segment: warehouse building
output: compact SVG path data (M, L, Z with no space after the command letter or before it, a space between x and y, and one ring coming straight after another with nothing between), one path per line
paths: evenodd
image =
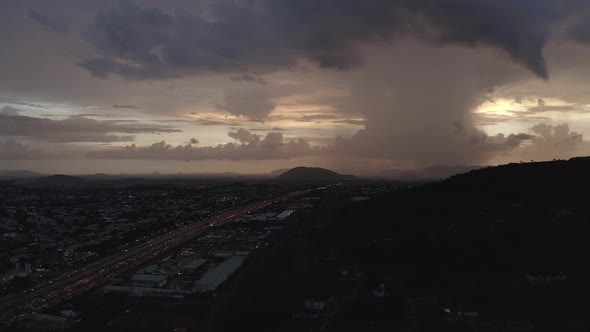
M140 274L136 274L131 277L130 282L130 286L133 287L157 288L159 288L165 285L167 281L167 275L154 275Z
M202 292L213 291L232 275L243 263L246 257L244 256L236 256L238 255L227 258L224 262L212 269L206 272L204 276L194 284L193 289L196 292Z
M182 269L183 273L191 273L193 272L205 263L208 260L204 259L200 258L201 259L195 259L182 266Z

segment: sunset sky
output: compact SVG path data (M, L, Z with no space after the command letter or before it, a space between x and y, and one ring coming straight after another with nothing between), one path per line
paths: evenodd
M317 166L360 175L374 175L389 170L408 170L436 165L484 165L590 155L590 9L590 2L581 0L143 0L131 1L90 0L3 0L0 7L0 169L23 169L49 173L187 173L220 172L261 173L298 165Z

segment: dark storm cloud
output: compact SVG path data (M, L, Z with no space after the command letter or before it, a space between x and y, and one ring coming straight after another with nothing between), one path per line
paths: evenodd
M35 10L32 9L28 11L28 16L36 22L53 31L62 34L66 34L68 31L68 27L65 21L56 19L55 18L51 18Z
M163 141L144 147L140 147L133 144L125 147L108 150L90 152L87 156L91 158L124 159L157 159L180 160L190 161L191 160L206 160L219 159L240 160L244 159L249 160L261 160L284 159L301 156L316 155L325 152L323 148L312 147L308 142L303 139L285 142L281 133L272 132L263 137L256 135L252 135L249 141L238 144L233 143L221 144L216 146L196 147L189 144L174 146Z
M5 106L0 113L0 136L5 136L26 137L57 142L109 142L132 141L136 138L132 135L114 135L113 133L133 134L146 133L166 133L179 132L180 130L164 126L154 126L123 124L116 121L100 121L80 116L75 116L67 118L63 120L54 120L20 115L12 109L8 109Z
M66 9L65 2L56 1L47 6L66 11L71 31L86 23L81 42L78 34L61 35L42 32L27 15L28 7L4 15L1 22L20 35L2 34L5 52L0 52L3 76L3 95L23 101L39 101L46 105L99 105L132 110L135 102L147 111L181 114L213 105L220 111L246 119L237 123L234 117L194 119L195 124L202 125L247 127L247 121L297 120L320 121L332 128L341 123L345 128L325 135L351 136L361 124L364 128L329 151L339 156L377 158L426 166L433 163L478 163L506 151L519 151L528 146L539 147L531 155L566 147L572 151L584 145L575 134L551 127L549 139L531 129L532 138L518 134L485 135L476 130L485 116L489 124L521 120L547 120L534 115L554 109L550 101L563 95L550 88L571 67L582 78L586 47L576 44L575 52L563 47L565 37L585 44L590 38L586 0L259 0L131 1L84 2L84 10ZM284 150L285 140L276 133L258 136L250 132L254 138L213 147L173 146L165 143L108 150L112 158L204 159L229 158L256 159L303 155L316 152L307 148ZM30 120L39 130L21 130L21 137L63 142L89 141L106 142L132 140L135 132L121 130L126 127L157 127L154 132L165 132L161 126L108 122L73 125L75 118L58 121L38 118ZM547 103L517 115L472 113L489 96L515 82L536 81L531 73L546 79L548 70L542 52L548 43L547 62L555 69L554 82L545 83L547 94L533 88L506 96L547 96ZM141 82L127 82L117 78L98 80L71 64L77 61L95 76L106 78L113 74ZM157 79L219 74L173 82L177 89L165 88L171 84ZM287 103L295 104L294 112L306 105L306 112L280 114ZM34 5L35 10L47 18L51 12ZM293 128L293 134L322 128ZM583 95L585 79L579 79L580 90L574 93ZM308 111L310 104L327 110ZM307 73L285 71L304 67ZM586 105L586 100L562 100ZM576 144L563 144L558 135ZM548 44L551 31L559 32ZM269 84L259 84L263 74ZM189 143L191 134L180 139ZM30 118L12 112L11 116ZM30 127L13 122L15 127Z
M571 0L567 2L569 6L571 11L574 12L574 17L571 21L568 27L567 32L570 37L576 41L585 44L590 44L590 23L588 19L590 15L590 5L587 1L583 0Z
M298 59L306 59L323 68L346 70L364 63L359 46L363 44L395 41L398 37L408 36L441 45L455 44L470 47L486 46L499 49L540 77L547 78L548 73L543 55L543 50L553 25L569 15L568 7L559 0L490 1L486 0L329 0L241 1L217 0L201 4L200 10L180 9L169 11L158 8L143 8L129 1L122 1L119 7L100 11L85 34L100 56L81 62L82 66L98 77L105 77L113 73L132 79L146 79L175 77L207 72L263 72L296 67Z
M526 0L516 1L502 0L498 1L478 0L417 0L407 2L411 8L422 15L434 28L434 40L443 44L451 43L470 46L486 45L498 48L504 51L514 60L522 64L540 77L547 78L548 73L543 55L543 49L550 35L551 25L562 18L564 9L559 0Z

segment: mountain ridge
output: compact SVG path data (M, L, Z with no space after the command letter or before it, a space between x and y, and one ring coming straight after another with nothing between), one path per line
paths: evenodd
M276 177L276 179L284 181L349 181L359 179L353 175L346 175L335 172L331 170L326 169L317 167L306 167L300 166L288 170Z

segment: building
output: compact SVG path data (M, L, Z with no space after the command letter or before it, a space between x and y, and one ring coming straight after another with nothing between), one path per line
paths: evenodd
M183 273L191 273L204 264L207 260L205 259L199 258L201 259L196 259L191 261L183 266L182 265L182 269Z
M294 211L289 209L282 212L275 218L278 220L283 220L290 216Z
M148 297L171 298L181 299L185 297L192 294L192 290L176 289L149 288L135 287L131 287L133 288L129 288L129 295L133 297Z
M108 285L104 287L103 288L103 293L106 294L125 294L129 293L130 288L129 287L121 286Z
M62 317L73 319L77 319L79 315L79 313L70 309L68 310L62 310L60 314L61 318Z
M146 267L141 269L142 270L137 271L138 274L151 274L157 270L158 269L158 265L157 265L153 264L155 265L150 265Z
M206 272L203 277L194 283L193 290L196 292L202 292L213 291L233 274L243 263L246 257L244 256L231 256L219 265L212 269Z
M130 284L131 287L157 288L159 288L165 285L167 281L167 275L154 275L140 274L136 274L131 277Z
M180 299L192 294L192 290L178 289L148 288L144 287L136 287L114 286L110 285L104 287L103 290L104 294L121 294L128 295L134 297L148 297L169 298L173 298Z

